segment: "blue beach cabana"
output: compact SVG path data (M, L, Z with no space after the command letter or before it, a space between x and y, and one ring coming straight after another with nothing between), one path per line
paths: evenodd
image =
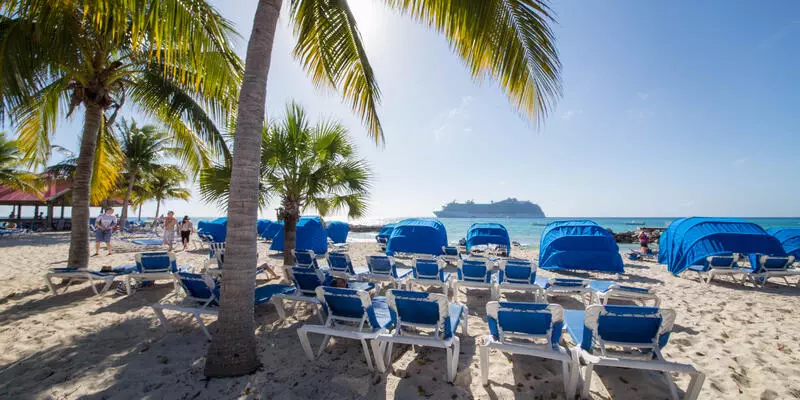
M208 235L212 237L214 242L226 242L227 222L227 218L220 218L210 221L202 220L198 222L197 227L197 231L198 235Z
M556 221L547 225L542 234L540 242L539 267L548 270L574 270L597 271L613 273L623 273L624 269L618 246L612 234L607 230L591 220L571 220L567 221Z
M509 235L507 230L503 225L495 223L473 223L467 231L466 240L466 247L468 252L473 246L484 245L488 245L492 244L505 246L505 247L509 253L511 248Z
M271 223L273 222L268 219L258 219L257 222L257 234L260 235L266 229L267 229Z
M316 254L325 254L328 248L327 239L327 231L323 228L321 218L305 216L299 219L296 229L296 250L312 250ZM270 250L280 251L284 251L284 232L282 228L274 237L270 246Z
M396 224L392 223L383 226L380 230L376 236L376 240L381 241L379 240L384 239L384 241L388 241Z
M800 260L800 228L771 228L766 231L780 241L783 248L787 255L795 256L796 260Z
M751 254L760 254L778 256L784 256L785 252L779 240L766 232L763 228L756 224L733 218L717 218L694 217L683 219L672 232L669 242L665 243L669 248L668 253L665 259L668 265L668 270L676 276L692 265L700 265L710 256L728 255L734 253L746 255Z
M267 225L261 232L260 230L260 235L263 239L268 240L272 240L279 232L283 232L284 226L283 221L275 221Z
M327 223L326 229L328 237L335 243L346 243L349 230L349 224L345 222L337 221L331 221Z
M393 255L397 253L405 253L439 255L442 255L442 247L447 245L447 234L444 225L439 221L435 219L419 218L421 219L407 219L396 223L389 238L386 251L386 255Z

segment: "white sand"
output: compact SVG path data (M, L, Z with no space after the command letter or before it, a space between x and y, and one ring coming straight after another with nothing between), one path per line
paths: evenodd
M303 357L295 329L311 316L307 308L281 324L272 305L258 306L256 315L263 370L243 378L205 381L202 371L208 341L187 315L168 314L173 330L165 334L148 305L171 293L171 285L161 283L126 297L111 293L95 297L87 284L80 284L61 296L49 296L42 277L49 267L64 266L70 236L64 232L0 239L0 398L27 399L127 398L180 399L204 398L325 399L408 399L422 397L434 399L476 398L481 399L564 398L559 363L522 356L510 356L495 351L491 356L490 386L480 385L476 339L488 333L485 317L486 292L471 290L469 301L463 293L458 297L470 307L470 337L462 339L462 351L456 384L444 383L444 350L401 347L395 350L394 372L387 375L372 373L366 367L359 342L334 339L323 355L312 363ZM707 286L688 276L675 279L657 264L627 264L626 282L658 288L664 306L678 311L675 329L665 353L670 360L691 363L708 375L700 398L711 399L800 399L800 320L797 316L797 289L774 284L761 291L726 282ZM667 387L658 376L639 371L599 368L593 376L592 398L668 398ZM133 263L132 251L108 256L92 257L91 268ZM354 244L350 254L357 265L364 265L364 256L374 251L374 244ZM179 262L201 266L206 252L177 252ZM575 300L556 301L568 307L581 307ZM678 377L679 388L685 388L688 378ZM532 256L533 252L517 252L517 256Z

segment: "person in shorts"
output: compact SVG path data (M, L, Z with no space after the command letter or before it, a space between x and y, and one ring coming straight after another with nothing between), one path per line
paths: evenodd
M113 254L111 242L112 233L118 222L113 208L106 208L103 213L96 218L94 223L96 240L96 248L95 257L99 254L101 243L106 243L108 254L109 255Z
M193 225L187 214L180 223L179 226L180 233L184 251L188 250L188 243L189 245L191 235L193 231Z
M640 248L641 253L644 254L649 254L649 235L644 231L642 231L639 236Z
M163 218L164 228L163 240L165 245L168 245L168 250L171 251L173 250L172 246L175 238L175 232L178 222L178 220L174 216L174 211L169 211L166 217Z

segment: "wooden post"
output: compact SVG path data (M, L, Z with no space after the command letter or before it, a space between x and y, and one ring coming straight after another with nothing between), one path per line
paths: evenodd
M60 213L60 219L64 219L64 215L65 207L62 203Z
M53 229L53 205L48 203L47 208L46 229L46 230L50 230Z

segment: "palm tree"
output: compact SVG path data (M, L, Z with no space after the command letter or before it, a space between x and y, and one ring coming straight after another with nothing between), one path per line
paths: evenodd
M209 163L203 156L206 145L227 156L222 135L215 123L225 121L235 109L241 75L241 65L229 43L234 32L230 24L203 0L84 0L64 1L8 0L0 3L0 118L8 117L18 131L18 143L27 161L34 165L43 165L50 153L50 140L60 116L70 116L82 105L84 109L83 131L73 184L73 220L68 265L72 267L86 267L88 263L88 230L90 189L97 157L98 139L107 126L113 126L117 113L126 102L133 102L139 112L163 124L183 151L183 161L193 164L197 172Z
M123 203L119 225L124 226L128 213L128 209L132 194L137 180L154 172L161 166L162 157L167 154L177 154L177 149L169 147L170 140L168 134L152 125L138 127L135 121L127 121L123 119L118 126L118 138L124 157L125 182Z
M161 201L171 199L190 200L191 192L187 189L180 186L187 180L187 176L176 166L168 165L166 166L160 166L154 169L150 174L143 176L143 187L148 199L155 200L157 203L155 218L159 216Z
M302 107L294 102L287 105L285 118L264 128L262 136L260 179L260 207L265 207L271 194L282 199L278 217L284 221L284 265L292 265L294 261L290 249L294 249L296 241L296 225L302 212L311 206L323 217L332 212L346 209L352 218L364 216L371 174L366 161L356 158L354 146L347 134L347 129L338 123L330 121L321 122L311 126ZM217 165L202 172L200 176L200 192L206 202L215 202L222 206L228 205L231 170L229 165Z
M15 142L7 140L4 132L0 132L0 186L11 188L18 190L40 194L37 175L28 172L24 170L20 155Z
M242 375L254 371L260 364L256 351L253 312L254 266L257 258L255 237L259 189L259 154L266 99L266 86L277 22L283 0L258 0L247 50L245 69L238 105L228 211L226 277L222 286L218 333L214 336L206 358L205 373L209 377ZM546 0L492 0L470 1L420 0L386 0L387 4L445 35L452 49L464 62L476 81L488 75L497 81L515 107L532 119L541 121L560 93L559 75L560 65L549 25L553 20ZM294 52L317 85L341 89L344 98L365 123L371 137L379 144L383 139L383 131L377 113L379 90L354 18L346 0L290 0L290 13L297 38Z

